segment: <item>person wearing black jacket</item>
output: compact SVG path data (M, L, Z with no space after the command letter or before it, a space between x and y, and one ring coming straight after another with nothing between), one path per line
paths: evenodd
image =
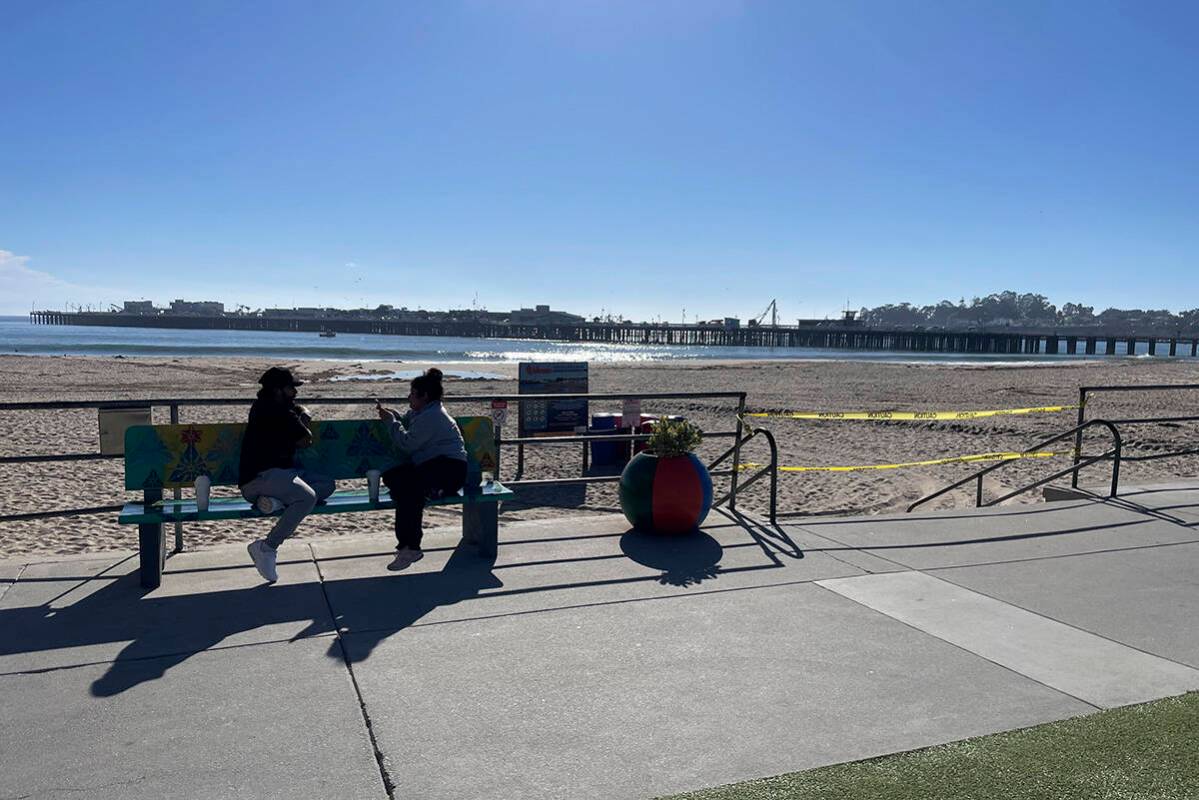
M312 421L305 408L295 403L297 388L302 385L287 368L271 367L258 379L262 386L251 408L241 447L239 470L239 484L243 497L264 513L272 513L282 507L284 511L266 538L253 541L247 548L255 566L264 579L271 583L277 581L276 556L279 545L294 533L301 520L312 511L318 501L327 498L335 489L334 481L322 475L297 468L295 459L296 449L311 446L313 439L309 426Z

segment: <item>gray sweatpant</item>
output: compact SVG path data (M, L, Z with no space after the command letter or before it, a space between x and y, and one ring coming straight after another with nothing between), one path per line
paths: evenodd
M285 505L285 509L266 538L266 544L275 550L287 538L293 535L300 522L312 511L318 501L329 497L335 491L335 482L323 475L306 470L274 468L259 473L252 481L242 487L243 498L252 503L263 495L276 498Z

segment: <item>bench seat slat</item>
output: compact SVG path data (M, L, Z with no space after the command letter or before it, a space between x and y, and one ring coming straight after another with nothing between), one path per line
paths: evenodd
M210 520L253 519L280 515L282 510L271 515L263 515L251 504L240 498L213 498L206 512L197 511L195 500L164 500L147 508L144 503L131 502L125 505L118 518L119 524L148 524ZM387 491L381 488L378 501L372 502L366 491L349 491L337 492L317 505L311 514L324 514L391 509L396 507ZM461 505L477 503L494 503L513 499L516 493L497 482L481 487L480 494L466 495L461 493L426 502L426 507Z

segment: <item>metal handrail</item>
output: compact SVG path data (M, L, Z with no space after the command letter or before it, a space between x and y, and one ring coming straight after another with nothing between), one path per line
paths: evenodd
M249 397L192 397L107 400L73 400L0 403L0 411L154 408L169 408L171 424L178 423L180 407L246 407L253 399ZM485 404L495 400L512 402L571 399L583 399L600 401L633 398L644 400L737 400L739 413L744 410L746 392L639 392L599 393L447 395L442 398L442 403ZM496 445L541 445L574 443L583 445L585 455L588 442L646 441L648 434L632 433L627 434L613 433L555 436L502 438L496 428ZM0 455L0 465L119 459L123 456L95 453ZM71 509L57 509L0 515L0 522L12 522L46 518L92 515L121 509L120 504ZM408 397L388 397L382 394L370 394L366 397L328 397L305 395L303 402L308 405L348 406L373 404L375 397L386 403L403 403ZM553 478L541 480L519 480L505 482L515 486L544 486L618 481L620 476L589 476L578 478ZM735 505L738 470L712 471L713 477L729 477L734 488L732 494ZM739 438L740 420L737 431L716 431L705 433L706 438ZM176 522L175 541L176 552L182 549L182 528ZM739 453L739 440L732 450ZM176 488L175 497L181 496Z
M1199 455L1199 448L1147 455L1133 456L1125 454L1121 457L1123 462L1141 462L1157 460L1165 458L1171 458L1190 455Z
M12 402L0 403L0 411L13 410L61 410L95 408L114 409L135 407L202 406L217 406L248 405L254 398L159 398L145 399ZM511 402L566 399L617 400L633 397L644 399L740 399L745 397L746 392L670 392L654 393L627 392L623 393L590 393L479 395L444 395L442 403L484 403L496 400ZM305 395L303 402L309 405L354 405L371 404L376 397L385 402L405 402L408 396L387 397L381 394L371 394L367 397L326 397Z
M765 437L770 449L770 461L768 465L759 469L746 480L736 485L721 498L713 502L714 508L731 499L737 492L742 491L769 473L770 478L769 520L772 525L777 524L778 447L773 434L768 428L749 428L749 434L739 440L734 446L708 465L709 473L715 475L724 473L715 471L715 467L734 455L741 448L756 436L761 435ZM740 471L738 465L731 470L734 474ZM735 510L731 502L730 509Z
M625 441L644 442L650 438L651 434L638 433L634 434L610 433L587 434L551 435L530 437L502 438L497 443L504 445L533 444L561 444L595 442L618 442ZM721 438L732 438L736 435L734 431L703 432L704 439Z
M1117 427L1107 420L1096 419L1054 436L1022 451L1026 454L1038 452L1048 445L1073 437L1080 443L1082 430L1099 425L1106 427L1112 435L1114 443L1113 449L1097 456L1090 456L1075 462L1072 466L985 503L982 500L982 477L1018 459L1004 460L983 469L976 473L917 500L906 508L908 514L922 504L977 480L976 507L991 506L1062 476L1073 472L1076 477L1080 470L1097 462L1112 459L1113 463L1111 487L1109 497L1115 497L1117 493L1122 449L1122 440Z
M1091 393L1099 391L1108 392L1140 391L1153 390L1198 389L1199 389L1199 383L1196 384L1157 384L1139 385L1135 384L1117 385L1110 385L1088 386L1080 387L1080 391Z
M1199 390L1199 384L1190 384L1107 385L1093 386L1083 386L1079 388L1078 416L1077 421L1080 426L1085 422L1088 394L1140 391ZM1191 416L1177 417L1132 418L1108 420L1114 424L1131 425L1170 422L1199 421L1199 417ZM1161 458L1191 454L1191 451L1181 451L1174 453L1157 455L1149 457L1126 458L1130 461L1150 460L1154 458ZM1077 467L1081 457L1081 430L1076 435L1074 461ZM1073 474L1071 484L1072 488L1078 488L1078 471Z
M36 463L82 461L120 459L121 455L109 455L98 453L70 453L68 454L53 454L10 456L0 456L0 464Z
M120 510L124 507L118 503L113 505L96 506L74 509L59 509L35 512L26 512L0 515L0 522L6 522L27 521L60 517L65 518L101 514Z
M1109 419L1113 424L1122 425L1186 422L1199 420L1199 416L1191 415L1186 416L1135 418L1121 418Z

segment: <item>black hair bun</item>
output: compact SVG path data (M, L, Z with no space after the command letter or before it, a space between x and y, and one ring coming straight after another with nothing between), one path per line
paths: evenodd
M431 367L425 371L425 377L439 384L442 382L443 374L441 370L435 367Z

